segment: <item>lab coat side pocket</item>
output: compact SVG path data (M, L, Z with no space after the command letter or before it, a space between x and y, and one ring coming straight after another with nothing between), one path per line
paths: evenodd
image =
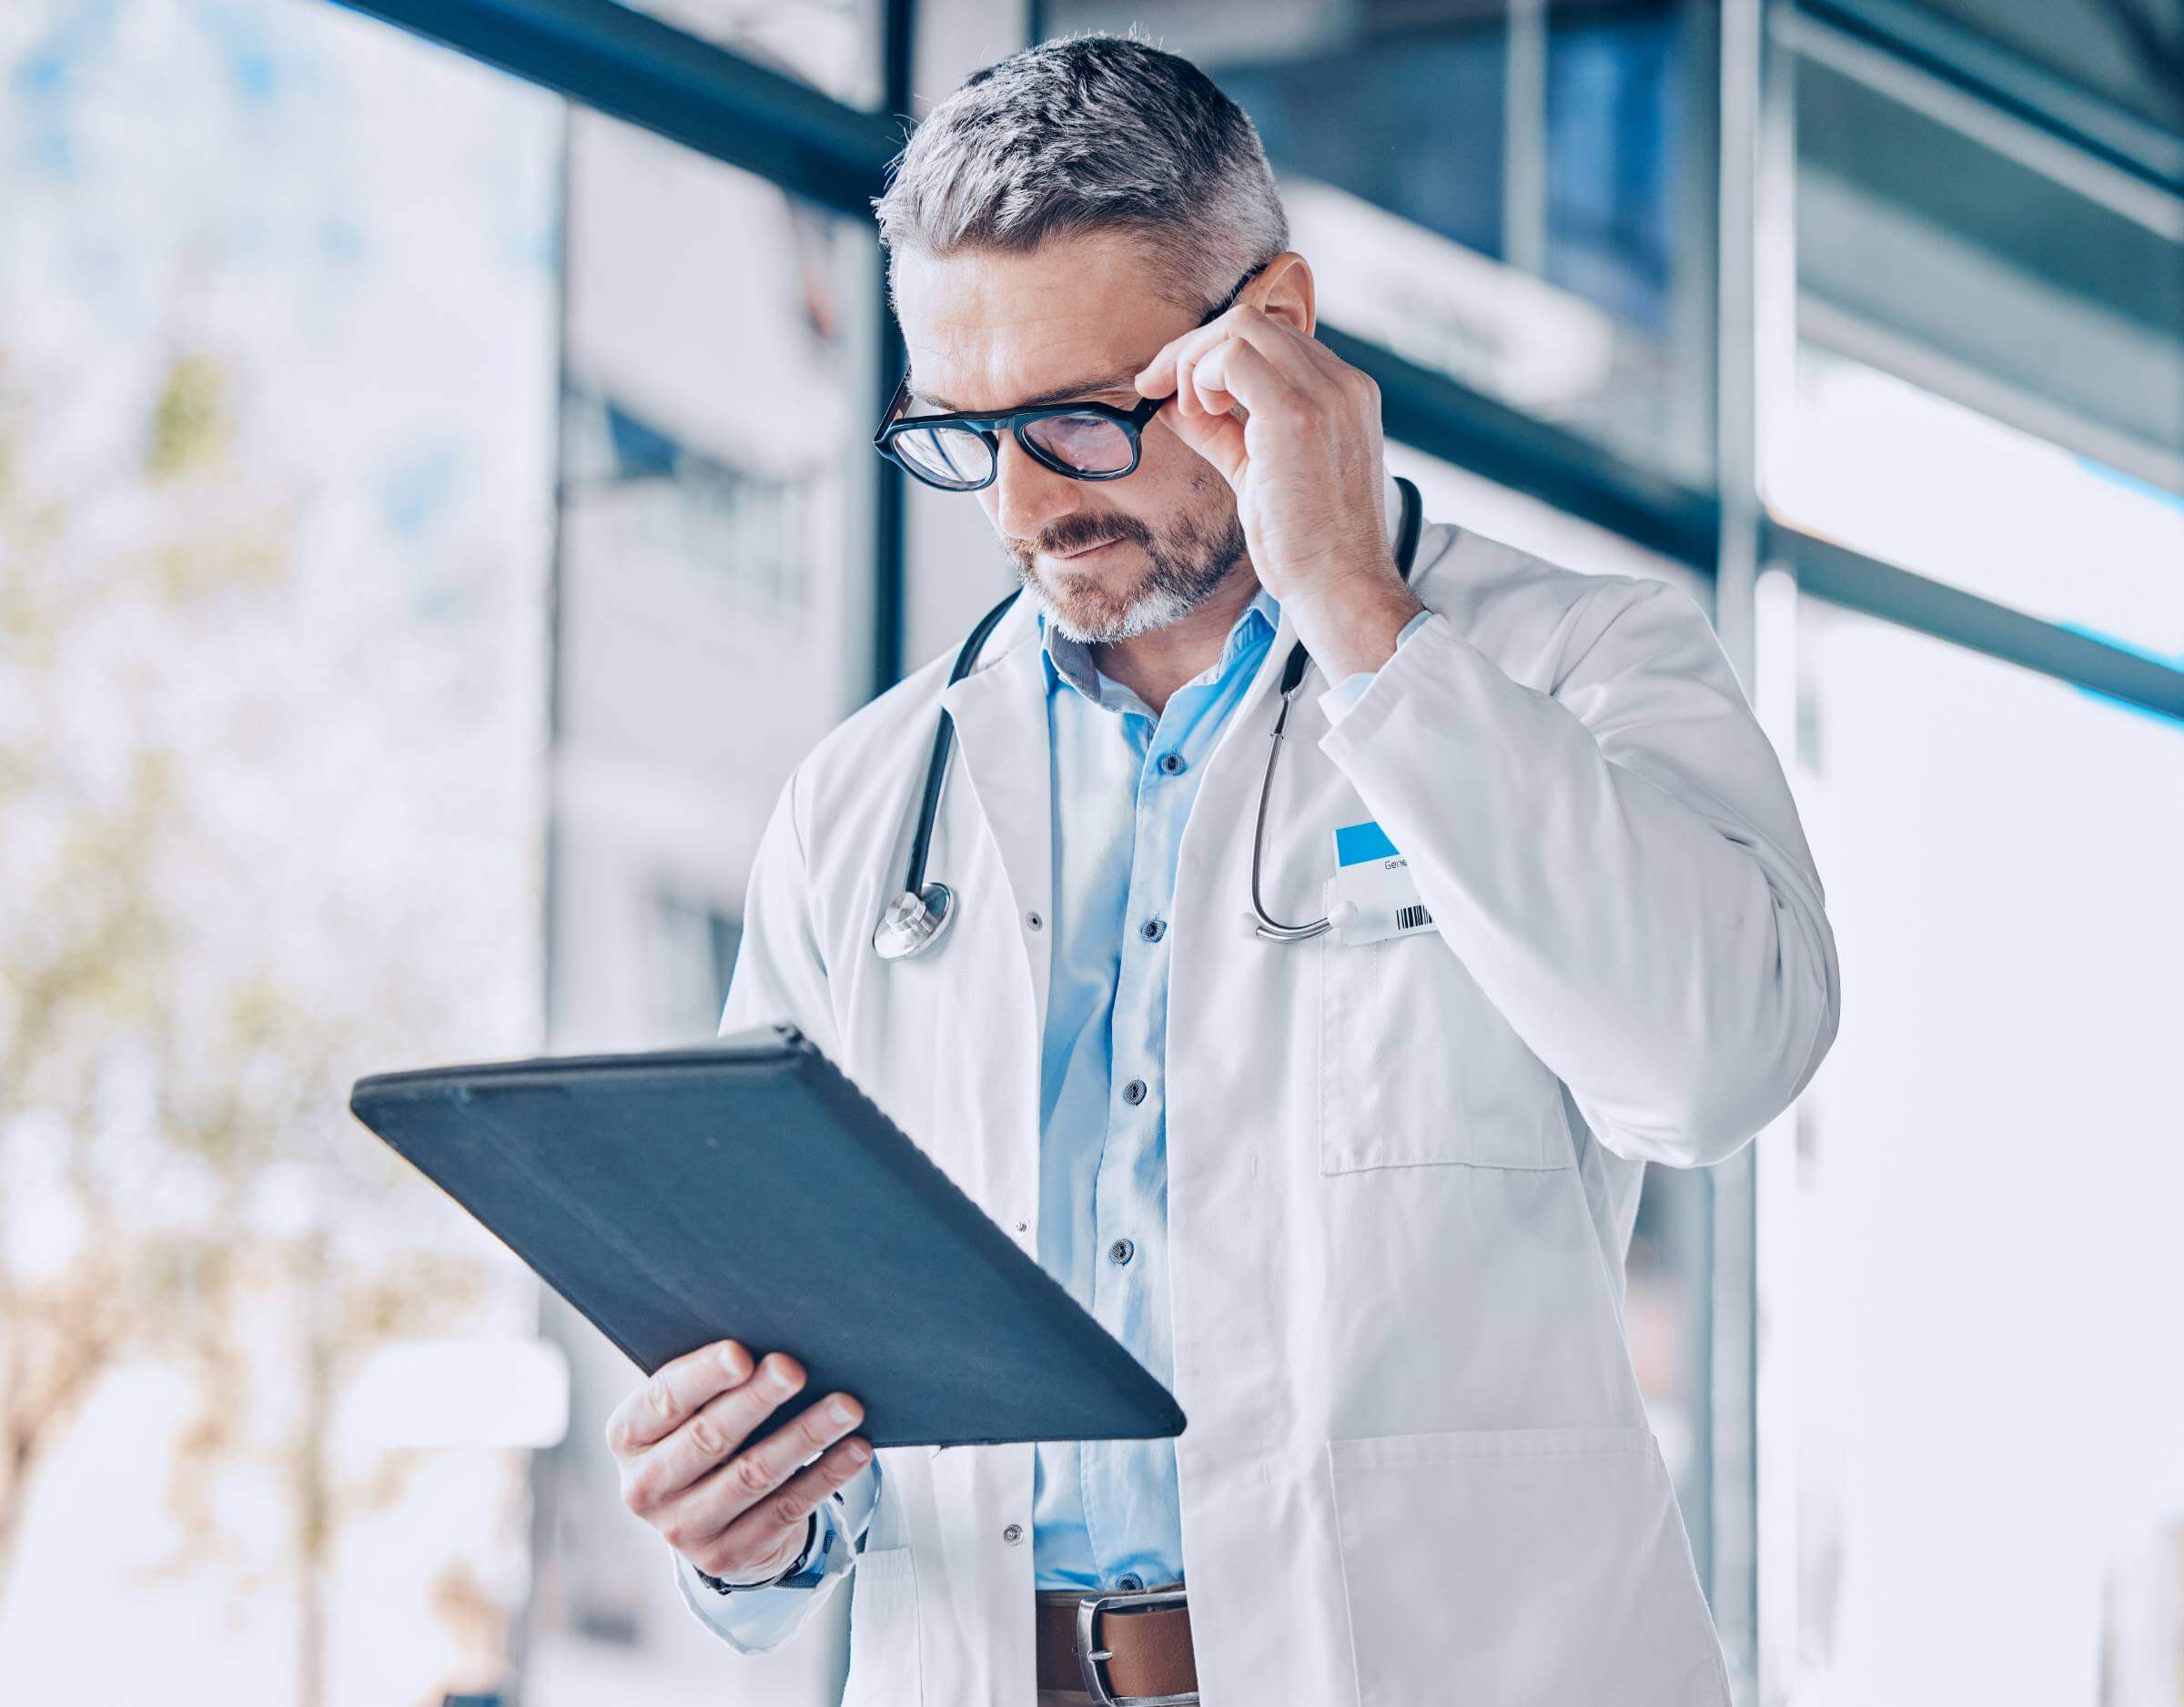
M851 1598L848 1671L841 1707L923 1707L923 1687L916 1576L911 1547L902 1546L862 1553L849 1580Z
M1729 1707L1725 1669L1658 1444L1646 1428L1590 1428L1418 1434L1330 1441L1328 1451L1360 1707L1412 1707L1428 1701L1518 1703L1530 1707Z

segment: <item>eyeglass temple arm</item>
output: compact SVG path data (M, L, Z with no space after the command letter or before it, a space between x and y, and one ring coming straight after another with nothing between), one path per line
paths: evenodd
M873 445L876 449L883 445L890 428L906 402L909 389L910 369L906 366L884 410L880 423L873 438Z

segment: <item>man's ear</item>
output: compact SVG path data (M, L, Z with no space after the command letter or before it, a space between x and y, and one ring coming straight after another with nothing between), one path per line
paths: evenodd
M1269 261L1245 289L1242 297L1270 317L1286 321L1309 336L1316 330L1316 288L1309 265L1299 253L1287 249Z

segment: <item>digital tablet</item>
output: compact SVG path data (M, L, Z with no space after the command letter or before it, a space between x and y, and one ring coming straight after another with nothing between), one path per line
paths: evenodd
M540 1058L377 1074L354 1084L350 1111L500 1239L645 1372L722 1338L796 1357L809 1377L781 1419L837 1389L854 1395L866 1409L861 1435L879 1446L1171 1437L1186 1423L1175 1399L799 1031L781 1025L726 1036L711 1045L641 1054Z

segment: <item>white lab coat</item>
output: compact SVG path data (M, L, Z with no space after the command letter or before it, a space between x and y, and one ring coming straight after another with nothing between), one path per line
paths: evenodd
M1175 1392L1190 1420L1177 1446L1185 1575L1206 1707L1670 1707L1728 1702L1724 1663L1622 1332L1623 1261L1645 1160L1689 1167L1728 1156L1795 1096L1835 1036L1839 985L1821 889L1784 776L1699 609L1664 584L1569 572L1450 525L1426 527L1411 581L1431 616L1331 730L1312 676L1295 705L1268 821L1265 894L1277 918L1320 916L1334 827L1375 818L1410 861L1439 932L1360 948L1246 937L1252 829L1289 620L1205 767L1176 876L1167 1094ZM851 717L804 761L784 793L757 854L726 1031L784 1018L802 1027L1029 1253L1037 1252L1040 1053L1055 871L1038 636L1021 600L966 681L948 688L944 656ZM880 1503L853 1573L848 1707L1030 1707L1033 1688L1032 1448L883 1449ZM930 874L954 887L959 915L934 951L892 964L872 952L873 926L900 882L937 711L946 706L961 743L934 835Z

